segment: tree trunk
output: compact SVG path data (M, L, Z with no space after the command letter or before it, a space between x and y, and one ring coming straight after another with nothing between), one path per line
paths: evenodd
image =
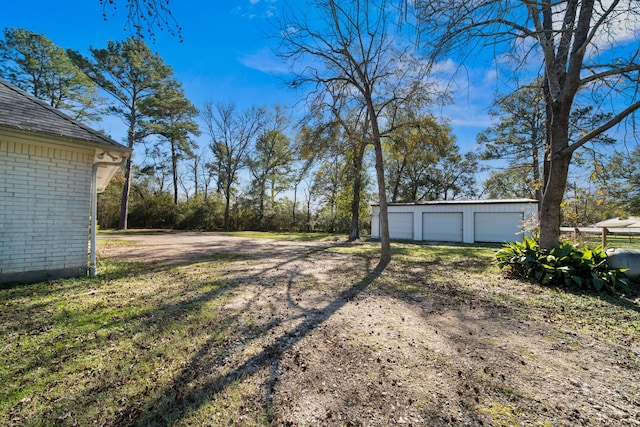
M360 190L360 183L358 183L358 188L357 193L354 187L354 194L351 208L352 212L351 221L350 231L348 241L355 241L360 238L359 229L359 220Z
M540 246L545 249L551 249L559 246L560 236L561 208L567 181L569 166L571 156L563 155L555 155L549 164L549 180L542 199L542 205L540 211Z
M357 153L355 153L354 164L354 171L355 173L353 185L353 196L351 206L351 226L348 241L355 241L360 238L359 229L359 219L360 199L362 184L362 173L363 159L366 146L363 140L358 144Z
M395 172L394 181L392 187L391 202L397 202L397 198L399 190L399 182L400 180L406 165L406 160L407 159L403 158L402 163L399 167L396 168ZM414 193L413 200L415 203L417 194L417 189Z
M384 164L383 155L380 132L376 114L370 98L368 96L368 110L371 123L372 133L372 139L375 155L375 167L377 178L379 197L380 219L379 217L380 229L381 248L380 257L380 265L385 266L390 262L392 257L388 221L388 206L386 194L386 189L384 171Z
M537 138L537 133L535 130L532 139L532 162L533 180L535 188L535 197L538 202L538 209L540 209L542 201L542 189L540 173L540 169L539 150L537 145L535 142L535 138Z
M177 206L178 204L178 173L177 168L178 156L176 152L176 145L175 147L176 142L171 141L172 161L172 176L173 180L174 198L174 205Z
M229 231L230 229L229 225L230 213L230 184L226 184L225 187L225 209L224 214L223 227L224 231Z
M391 202L397 202L397 196L399 188L399 184L400 176L401 172L400 172L399 168L396 168L395 173L393 185L392 184Z
M259 183L259 205L257 223L259 231L265 231L265 224L264 218L265 204L266 182L267 181L263 180Z
M126 162L125 169L125 181L122 194L119 227L120 230L128 230L128 209L131 184L131 175L133 151ZM135 132L138 114L134 102L131 107L131 111L128 117L127 145L129 149L133 150L135 139Z
M218 162L217 169L218 174L216 182L217 187L216 190L217 194L222 194L223 190L223 184L220 178L223 172L222 165L222 160L218 158Z
M542 205L540 209L540 246L546 250L559 247L560 237L561 207L566 187L570 161L572 156L571 152L567 150L568 140L569 108L563 106L562 102L548 107L548 111L551 111L551 116L547 120L547 139L549 146L549 153L545 159L545 184L542 197Z
M334 233L336 230L337 215L336 200L336 196L334 191L331 197L330 207L331 217L329 233Z
M124 185L121 199L121 203L119 225L120 230L128 230L128 204L131 185L131 156L126 160L125 171L125 181Z
M307 200L307 212L306 227L306 231L309 232L311 231L311 211L310 207L311 203L311 194L310 194Z
M297 190L299 183L300 182L296 182L294 185L293 199L292 218L292 229L293 231L297 231L296 217L297 197Z

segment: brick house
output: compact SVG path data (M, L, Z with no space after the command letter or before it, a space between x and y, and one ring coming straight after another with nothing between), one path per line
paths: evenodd
M111 139L62 113L7 82L0 80L0 284L11 282L29 282L86 275L88 270L88 235L92 236L92 258L95 262L95 224L90 218L95 213L96 193L103 190L121 165L131 154L130 150Z

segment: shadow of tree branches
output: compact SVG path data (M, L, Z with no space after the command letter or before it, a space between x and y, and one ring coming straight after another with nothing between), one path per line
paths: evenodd
M378 278L386 268L386 264L379 263L374 267L368 266L366 274L354 284L341 292L329 302L319 308L305 308L295 302L290 293L293 282L299 278L294 268L290 274L287 286L287 299L289 304L297 309L299 314L288 319L289 322L299 320L297 326L287 329L268 345L227 372L210 378L202 374L211 371L210 366L216 363L214 350L218 345L215 336L208 340L193 354L180 372L176 374L173 381L157 393L153 399L141 405L131 405L123 407L112 424L116 426L143 425L170 425L180 420L188 413L198 409L203 404L235 383L253 375L265 368L270 371L269 378L264 385L265 414L270 414L272 390L277 377L278 367L284 353L319 326L328 320L335 313ZM277 319L259 327L262 333L280 325L281 321ZM268 269L276 270L306 255L298 255ZM243 310L251 310L251 300Z

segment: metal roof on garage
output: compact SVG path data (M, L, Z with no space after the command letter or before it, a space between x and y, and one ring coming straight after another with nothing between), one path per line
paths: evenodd
M521 204L525 203L529 204L533 203L536 204L539 202L535 199L530 199L525 198L521 199L490 199L468 200L456 200L434 201L412 202L389 202L387 206L411 206L434 205L457 205L480 204ZM379 206L379 203L372 203L371 206Z

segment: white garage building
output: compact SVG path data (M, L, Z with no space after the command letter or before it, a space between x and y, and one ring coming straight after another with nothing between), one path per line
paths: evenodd
M447 201L416 203L389 203L388 208L390 239L471 243L479 242L496 243L522 240L524 222L532 220L537 214L537 201L533 199L507 199L503 200ZM379 205L373 204L372 209L371 237L380 238Z

